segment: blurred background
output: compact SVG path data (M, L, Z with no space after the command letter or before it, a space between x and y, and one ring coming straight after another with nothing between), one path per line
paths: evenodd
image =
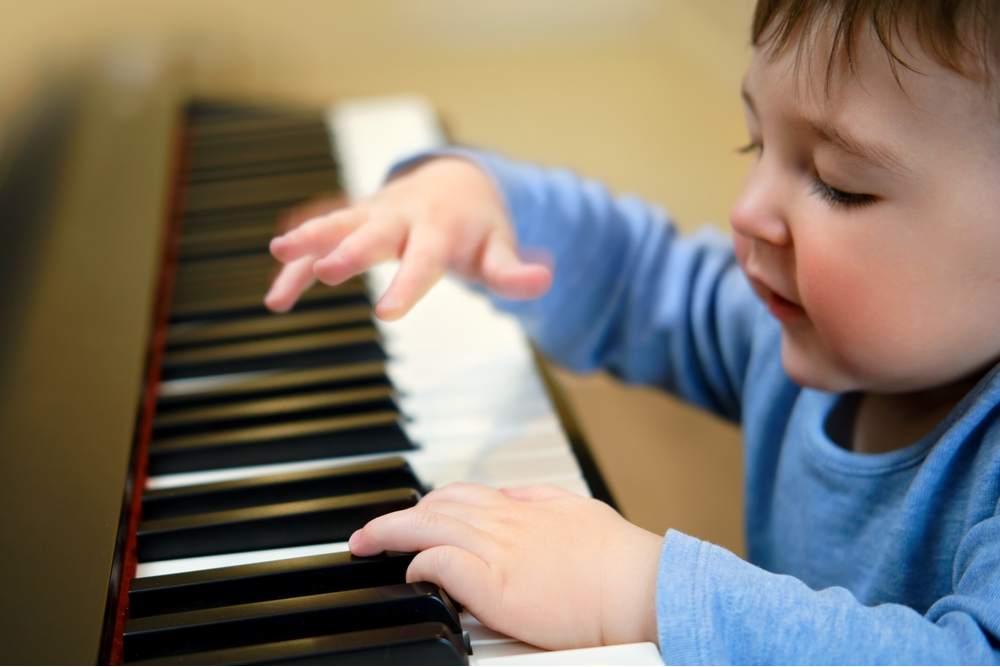
M113 77L155 86L160 79L175 94L324 104L339 98L397 93L422 93L434 103L454 140L490 147L527 160L568 167L604 181L619 192L635 193L666 207L686 230L707 223L727 228L727 209L738 192L747 161L732 150L746 140L737 90L749 56L748 39L752 0L510 0L489 3L454 0L390 0L261 2L228 0L29 2L3 0L0 36L0 148L18 139L18 116L58 72L69 79L84 71L100 70ZM559 371L557 375L626 517L657 533L673 527L742 553L741 504L741 452L736 429L647 389L624 387L601 375L580 377ZM165 147L148 159L164 159Z

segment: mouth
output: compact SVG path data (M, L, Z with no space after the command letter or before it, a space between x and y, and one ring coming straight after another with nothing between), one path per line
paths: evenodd
M805 317L805 311L800 305L785 298L774 291L761 281L751 278L751 282L769 310L776 319L783 323L787 323Z

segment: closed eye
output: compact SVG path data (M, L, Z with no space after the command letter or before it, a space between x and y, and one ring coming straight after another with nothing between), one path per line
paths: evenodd
M752 141L747 144L736 148L736 152L740 154L749 154L759 152L762 148L762 143L758 141Z
M817 176L813 180L813 184L812 191L832 206L848 208L865 206L873 204L878 201L878 197L868 194L847 192L833 187L827 184Z

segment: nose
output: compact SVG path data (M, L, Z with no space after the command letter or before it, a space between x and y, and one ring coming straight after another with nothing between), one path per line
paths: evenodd
M732 207L730 214L730 221L736 233L752 240L760 241L777 246L783 246L790 243L791 237L783 206L782 188L778 176L772 172L761 159L753 168L747 179L742 192Z

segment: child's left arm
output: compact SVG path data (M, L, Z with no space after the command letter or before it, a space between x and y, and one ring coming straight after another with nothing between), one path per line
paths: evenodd
M1000 660L1000 515L985 520L968 531L955 559L953 590L923 614L899 603L866 607L843 588L813 590L794 577L769 573L712 544L672 531L664 539L630 524L604 504L547 487L497 491L482 486L461 484L431 492L416 507L377 518L352 536L349 546L356 555L371 555L386 550L420 551L407 572L408 581L425 580L439 584L483 622L500 631L548 649L658 640L666 663L713 664L733 663L766 664L994 663Z
M997 664L1000 660L1000 513L973 526L962 541L953 564L952 590L922 613L902 604L886 603L867 607L841 586L815 591L794 577L774 574L751 565L720 547L671 531L665 540L657 597L660 646L666 661L696 664Z

